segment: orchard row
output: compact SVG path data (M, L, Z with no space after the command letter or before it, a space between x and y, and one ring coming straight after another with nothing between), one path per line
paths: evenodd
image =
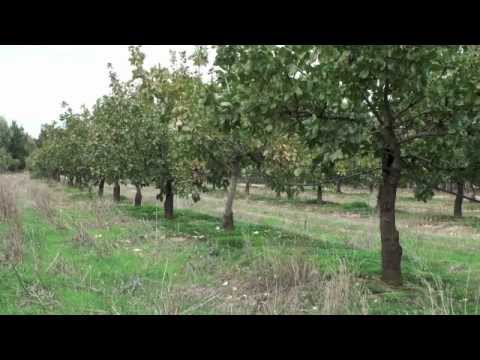
M173 195L190 196L197 202L208 185L228 187L224 217L224 230L233 230L233 204L238 180L259 178L278 194L285 192L290 198L307 184L317 187L318 202L322 203L322 185L341 181L378 187L378 208L382 246L382 279L390 284L400 284L402 250L395 222L395 204L397 189L403 183L413 184L417 199L427 201L446 183L456 185L449 191L457 195L456 215L464 197L464 184L479 184L480 106L480 49L473 46L319 46L228 45L215 47L215 59L210 81L203 80L202 71L208 64L208 47L198 47L190 58L184 53L172 58L170 67L155 66L146 70L141 47L129 47L132 78L122 83L109 64L111 93L99 99L93 107L74 114L68 106L57 122L43 127L38 148L27 161L34 174L59 180L61 175L80 185L97 184L100 197L105 183L114 184L114 200L120 200L120 183L132 183L137 189L135 204L141 206L142 187L153 185L159 188L167 219L174 216Z

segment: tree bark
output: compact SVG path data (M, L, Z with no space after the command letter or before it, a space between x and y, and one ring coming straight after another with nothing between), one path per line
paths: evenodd
M174 200L173 185L173 181L171 180L167 180L165 189L164 214L165 218L170 220L174 218Z
M386 125L383 130L383 135L384 145L382 163L382 172L383 180L380 186L378 202L379 207L380 227L382 246L382 280L387 283L393 285L401 285L402 281L401 268L402 247L400 246L399 235L395 222L395 212L396 194L400 178L401 168L401 159L400 146L395 136L393 129L393 119L387 117L386 121Z
M52 177L55 181L60 182L61 178L60 179L60 174L59 170L54 170Z
M105 178L101 178L98 185L98 195L99 197L103 197L104 191Z
M237 158L233 163L232 170L225 208L224 214L223 227L225 231L233 231L234 229L233 204L236 192L237 182L241 170L240 167L240 162Z
M120 185L118 180L116 180L114 181L113 194L113 200L116 202L120 202L121 197L120 192Z
M462 208L464 192L464 183L462 182L457 182L457 194L455 199L454 208L454 216L457 217L462 217Z
M322 186L323 185L319 184L317 186L317 203L322 204L323 204L323 195Z
M369 185L369 190L370 194L372 194L374 190L374 185L375 184L371 183Z
M142 203L142 199L141 186L137 185L136 186L136 194L134 200L134 206L136 207L140 207Z
M281 192L278 192L277 190L276 194L276 198L279 199L281 198Z
M294 192L289 186L287 189L287 196L288 200L292 200L294 197Z
M74 185L74 181L73 177L69 177L68 180L68 186L72 186Z
M248 196L250 193L250 181L247 179L245 186L245 192Z
M336 184L336 192L338 193L342 193L341 188L341 181L337 181Z

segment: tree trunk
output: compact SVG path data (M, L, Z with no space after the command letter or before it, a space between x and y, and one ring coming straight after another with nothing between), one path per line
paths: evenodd
M105 178L101 178L98 185L98 195L99 197L103 197L104 191Z
M73 177L69 177L68 180L68 186L72 186L74 185L74 181Z
M372 194L374 190L374 185L375 184L371 183L369 185L369 190L370 194Z
M281 192L278 192L277 190L276 194L276 198L279 199L281 198Z
M216 186L214 182L212 185L212 190L215 191L216 190Z
M462 208L464 192L464 183L462 182L457 182L457 194L455 199L454 208L454 216L457 217L462 217Z
M142 199L141 186L137 185L136 186L136 194L134 199L134 203L135 207L140 207L142 203Z
M233 204L236 192L237 182L241 170L240 167L240 160L235 160L233 164L228 193L225 207L224 216L223 227L225 231L233 231L234 229L233 206Z
M387 283L393 285L401 285L402 281L401 270L402 247L400 246L399 235L395 222L395 212L396 194L400 178L401 167L400 160L400 147L393 131L392 127L387 125L383 130L384 150L383 148L382 170L383 180L380 186L378 199L379 203L380 228L382 245L382 280Z
M248 196L250 193L250 181L247 179L245 186L245 192Z
M118 180L115 180L113 190L113 200L116 202L120 202L120 185Z
M341 181L337 181L336 184L336 192L338 193L342 193L341 188Z
M288 200L292 200L294 197L294 192L289 186L287 189L287 196Z
M318 184L317 189L317 203L322 204L323 204L323 193L321 184Z
M54 170L52 177L55 181L60 182L61 178L60 180L60 172L58 170Z
M164 211L165 213L164 215L166 219L173 219L174 217L174 201L173 184L172 180L168 180L166 184L165 191Z

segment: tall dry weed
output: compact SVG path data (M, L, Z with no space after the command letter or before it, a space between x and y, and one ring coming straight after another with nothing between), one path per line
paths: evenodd
M0 222L3 222L7 224L7 231L1 235L2 241L2 246L3 260L9 262L17 263L22 262L24 250L24 239L22 218L17 199L16 189L10 176L0 176Z

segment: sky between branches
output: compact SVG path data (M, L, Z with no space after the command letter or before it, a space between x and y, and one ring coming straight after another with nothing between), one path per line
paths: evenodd
M56 119L63 110L61 106L62 101L66 101L74 111L78 111L83 103L90 108L100 96L110 93L107 63L112 63L114 68L121 80L128 80L131 74L127 45L0 45L0 115L6 118L10 122L15 119L31 136L38 136L42 124L51 122ZM169 50L193 52L194 46L190 45L144 45L141 50L146 54L145 65L149 67L160 63L163 67L168 67L170 62L170 55Z

